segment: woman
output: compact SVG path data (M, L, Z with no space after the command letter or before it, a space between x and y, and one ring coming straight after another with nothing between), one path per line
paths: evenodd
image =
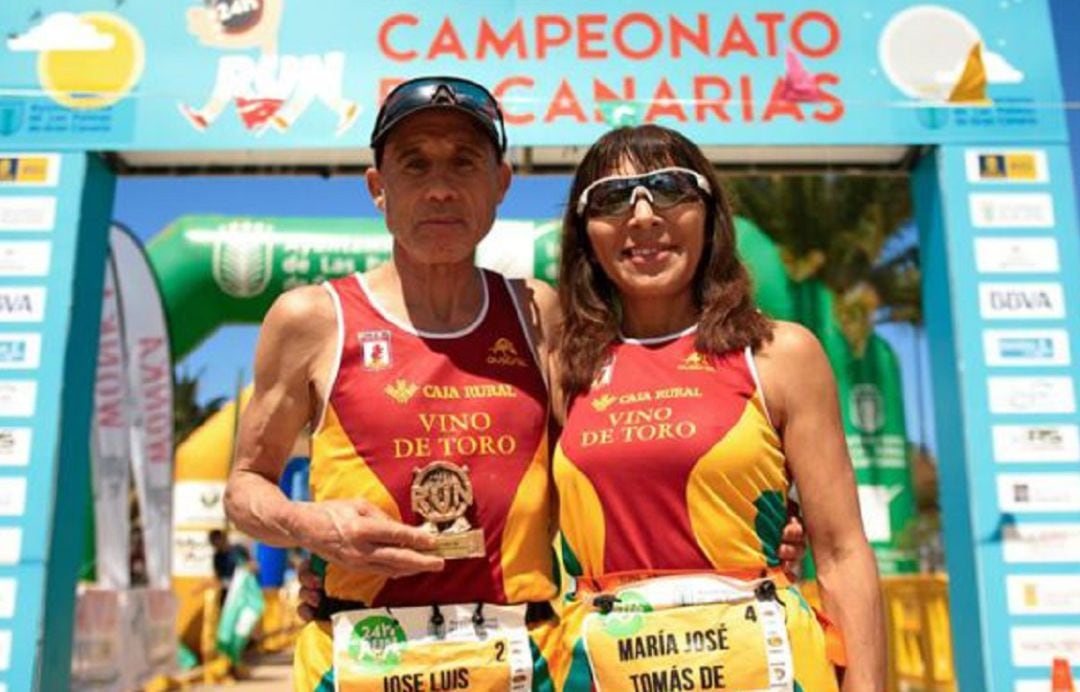
M647 125L610 131L592 146L577 169L565 214L559 292L565 320L557 351L557 378L567 418L552 465L559 498L565 565L577 581L564 610L564 662L557 673L565 689L838 689L835 667L844 666L842 690L879 690L884 686L884 638L876 564L862 529L852 468L846 451L832 374L819 342L802 326L768 320L751 303L749 276L737 257L731 209L707 161L697 147L673 130ZM797 483L826 612L845 635L846 652L779 570L778 549L791 484Z

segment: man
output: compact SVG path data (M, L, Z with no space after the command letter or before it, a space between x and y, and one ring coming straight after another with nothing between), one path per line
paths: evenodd
M369 273L291 291L279 297L265 318L256 352L254 393L240 423L236 461L226 494L227 513L238 528L270 545L304 547L328 563L321 616L388 605L402 624L415 606L439 628L442 604L470 604L475 622L491 624L491 608L520 603L519 613L494 612L515 631L524 631L524 603L544 603L555 594L550 555L546 387L540 364L546 362L545 335L557 307L553 290L538 281L509 281L474 267L474 251L492 225L511 178L501 114L492 95L476 83L450 77L411 79L389 94L377 118L371 141L377 165L366 173L366 184L393 237L392 260ZM308 624L298 642L294 675L298 690L333 684L330 627L325 621ZM307 424L312 428L312 503L292 502L278 490L277 480L295 439ZM385 641L347 641L333 648L356 653L347 674L366 675L384 662ZM520 659L504 672L520 679ZM486 673L480 669L448 672L473 677Z

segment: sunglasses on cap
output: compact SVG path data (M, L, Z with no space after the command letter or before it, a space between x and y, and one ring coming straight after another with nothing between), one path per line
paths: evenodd
M483 85L460 77L437 76L411 79L399 85L388 94L377 115L371 138L372 149L382 145L389 132L406 117L424 109L437 107L454 108L476 119L491 139L500 154L506 153L507 141L502 114L494 97Z
M698 200L711 193L709 182L701 173L681 167L668 167L641 174L605 177L592 182L580 195L576 207L578 215L601 216L611 217L624 215L630 212L637 200L639 194L644 195L654 209L662 210L687 202Z

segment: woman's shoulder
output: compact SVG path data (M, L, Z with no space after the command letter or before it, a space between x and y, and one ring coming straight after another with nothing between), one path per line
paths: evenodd
M819 405L822 397L826 397L835 385L831 385L833 374L824 350L816 336L803 325L793 322L775 321L772 340L762 345L755 354L755 359L775 423L782 425L794 407L801 405Z
M822 346L816 336L807 328L799 323L779 320L773 322L772 338L768 341L761 344L754 355L760 358L782 361L799 360L812 357L823 352Z

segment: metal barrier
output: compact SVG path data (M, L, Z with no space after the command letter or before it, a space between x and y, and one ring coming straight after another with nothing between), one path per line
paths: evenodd
M298 634L304 623L298 614L299 598L299 588L297 584L295 588L269 588L263 590L266 606L254 645L259 653L279 653L293 648Z
M957 689L954 666L947 593L947 577L939 573L898 577L883 577L881 582L888 639L888 691L893 692L951 692ZM818 585L814 582L802 582L799 587L805 599L816 608L822 609Z
M923 692L952 691L957 689L953 659L953 648L949 623L947 580L946 576L933 574L882 578L882 586L889 639L889 689L898 692Z
M217 650L217 634L221 611L221 588L209 587L202 592L202 620L199 635L198 651L202 664L176 675L158 677L145 687L143 692L163 692L169 690L185 689L198 685L214 685L233 682L235 671L228 658ZM266 608L261 622L253 637L252 646L257 653L278 653L292 648L298 633L303 624L297 612L299 601L297 590L275 589L265 589Z

